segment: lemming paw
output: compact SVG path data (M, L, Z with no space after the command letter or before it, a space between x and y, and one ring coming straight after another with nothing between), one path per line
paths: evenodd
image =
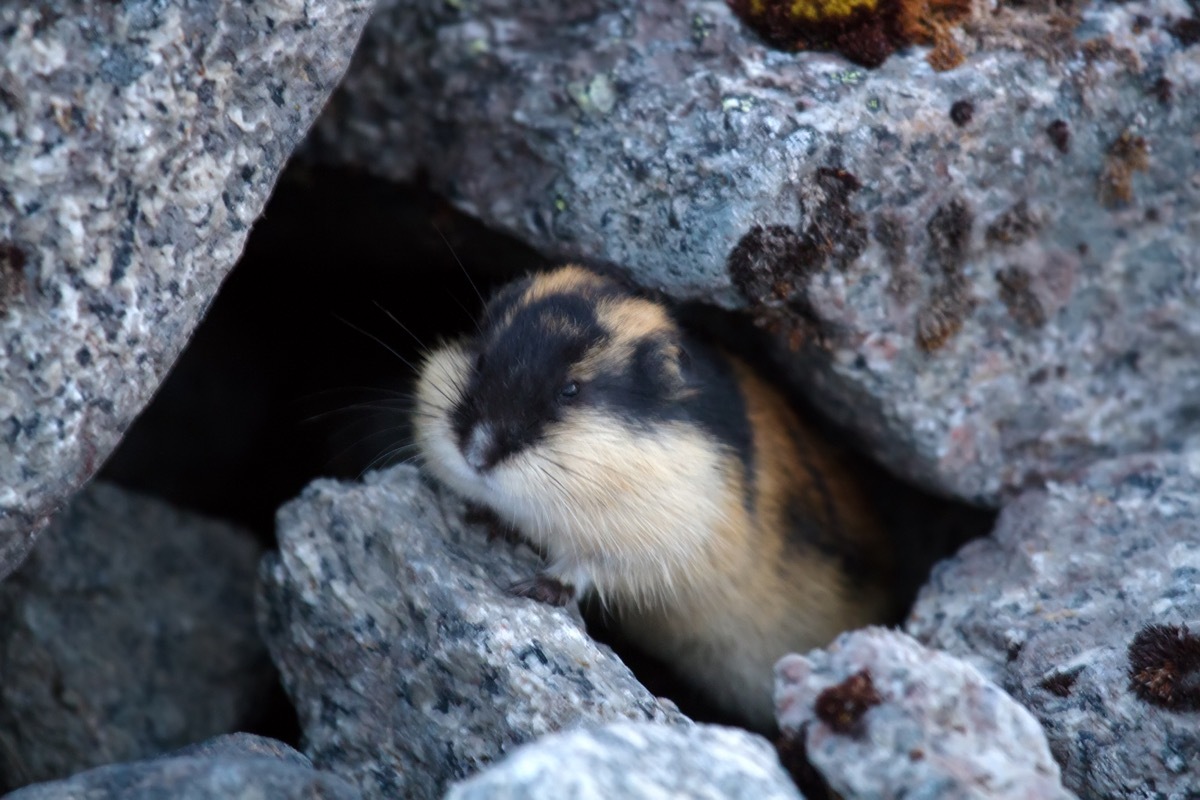
M564 606L576 596L574 587L546 575L539 574L531 578L519 581L513 584L508 588L508 592L514 596L528 598L536 601L554 606Z

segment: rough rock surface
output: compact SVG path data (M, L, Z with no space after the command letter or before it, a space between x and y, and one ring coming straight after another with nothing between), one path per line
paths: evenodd
M707 725L679 727L647 723L615 723L599 728L578 730L549 736L520 748L483 774L452 787L445 800L559 800L564 797L625 798L632 800L657 800L672 797L700 800L801 800L801 796L780 764L772 746L760 737L738 729Z
M644 283L679 296L744 307L808 345L803 374L821 407L856 430L890 467L939 491L994 505L1004 491L1113 453L1155 449L1197 432L1195 397L1200 389L1200 314L1195 313L1200 257L1200 188L1195 130L1200 126L1200 47L1192 45L1197 22L1185 0L1078 4L1080 19L1065 14L1071 3L991 3L959 38L970 58L954 71L933 72L919 47L892 57L878 70L863 70L830 53L785 53L768 49L717 0L612 0L448 3L441 0L390 0L373 18L347 80L318 125L311 155L403 179L425 169L435 187L484 221L561 256L584 255L626 266Z
M98 767L64 780L33 785L6 796L11 800L82 800L94 798L120 798L124 800L259 800L263 798L309 800L358 800L361 796L348 782L334 775L314 770L307 758L286 745L261 737L240 734L220 737L156 759Z
M229 756L238 757L257 757L272 758L302 766L312 768L312 763L307 757L290 746L275 739L248 733L239 732L230 734L225 734L180 748L163 757L191 757L216 758Z
M120 4L56 0L0 6L0 319L0 579L14 568L58 506L96 471L173 362L239 251L281 168L343 71L371 5L367 0L286 0L264 3L129 0Z
M278 518L279 553L266 556L261 568L260 626L305 730L306 751L317 766L353 779L366 797L440 797L449 781L468 777L516 746L544 734L586 723L621 720L684 721L674 708L660 705L609 650L592 642L576 613L509 596L502 588L537 571L534 553L503 542L487 544L484 530L464 525L457 501L436 494L410 465L369 475L360 485L316 480L299 499L281 508Z
M799 739L810 763L839 797L1006 798L1025 800L1073 797L1062 785L1044 735L1033 716L971 665L946 654L930 651L905 634L879 627L844 634L826 649L785 657L776 666L776 709L784 741Z
M906 628L921 640L974 662L1039 717L1069 787L1088 798L1184 797L1200 787L1200 700L1194 687L1200 664L1200 638L1163 635L1140 653L1133 643L1148 626L1200 626L1200 535L1200 453L1183 456L1129 457L1094 466L1076 483L1026 493L1004 508L993 536L968 544L957 557L938 566L911 614Z
M64 777L95 765L146 758L235 728L245 720L271 681L272 672L265 646L256 632L253 603L260 547L248 533L103 484L88 487L49 525L27 562L0 586L0 789Z

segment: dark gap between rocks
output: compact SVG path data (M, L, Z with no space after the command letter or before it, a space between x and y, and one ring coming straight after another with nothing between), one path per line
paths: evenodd
M355 479L365 471L403 459L394 449L409 440L403 398L420 352L416 339L427 344L471 330L481 301L457 262L461 262L484 297L506 279L546 264L535 252L463 215L422 185L398 185L356 173L293 164L284 172L241 257L175 367L98 477L252 529L266 546L273 546L274 511L316 477ZM863 458L862 466L885 514L902 536L901 588L909 603L935 561L991 527L992 514L922 494ZM652 692L673 698L687 714L703 721L727 722L673 678L668 669L628 647L595 610L588 609L589 630L618 653ZM690 307L686 316L744 354L758 351L759 366L768 366L764 336L737 315ZM247 720L247 729L298 746L300 733L294 711L279 684ZM412 332L411 336L387 316L389 312Z

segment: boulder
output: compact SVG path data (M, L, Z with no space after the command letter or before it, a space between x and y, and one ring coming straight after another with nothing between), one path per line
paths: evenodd
M983 2L953 35L966 62L946 72L932 69L925 48L909 48L869 71L826 52L782 52L766 45L718 0L610 0L446 3L441 0L389 0L375 14L346 80L320 121L308 156L403 180L420 173L461 208L559 258L585 257L625 267L640 283L675 297L746 309L800 349L792 361L816 403L895 472L938 492L993 506L1014 489L1107 456L1175 445L1194 433L1200 372L1194 265L1200 262L1200 195L1195 190L1195 130L1200 127L1195 12L1178 0L1119 3Z
M58 508L97 471L175 360L241 249L281 169L340 77L372 5L368 0L283 0L266 4L135 0L119 3L54 0L0 5L0 175L0 469L0 578L12 571Z
M698 800L803 800L767 740L741 730L711 725L671 726L650 723L620 722L550 735L522 747L480 775L451 787L445 800L558 800L564 797L621 798L631 800L656 800L670 796Z
M261 548L250 534L231 525L195 515L109 485L99 484L86 488L46 529L29 559L0 588L0 789L60 778L100 764L137 760L235 729L255 715L274 673L255 626L253 585Z
M1074 480L1025 493L1004 508L994 534L965 546L956 557L938 566L912 611L905 628L921 641L972 662L1032 711L1042 724L1067 786L1087 798L1128 798L1184 796L1196 789L1200 749L1200 629L1200 585L1200 535L1200 454L1129 457L1099 464Z
M781 750L793 771L847 800L885 797L954 798L985 798L1017 800L1066 800L1075 796L1064 789L1043 733L1033 715L970 664L946 654L926 649L905 633L879 628L869 628L842 635L826 649L784 657L776 666L776 705L781 732Z
M156 759L98 767L63 780L33 785L6 796L10 800L81 800L100 797L118 797L122 800L257 800L264 798L283 800L360 800L362 796L340 777L314 770L307 758L286 745L266 738L241 734L220 737Z

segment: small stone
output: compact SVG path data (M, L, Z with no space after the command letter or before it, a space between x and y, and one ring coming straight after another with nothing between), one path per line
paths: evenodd
M707 725L677 727L648 723L619 722L600 727L553 734L518 749L479 776L452 786L445 800L560 800L564 798L620 798L624 800L658 800L671 797L701 800L803 800L781 766L769 741L738 729Z
M99 767L59 781L35 784L5 796L9 800L79 800L83 798L119 798L123 800L272 800L361 800L361 795L341 777L315 770L305 757L286 745L263 737L238 734L210 740L155 759Z
M825 649L782 658L776 667L776 705L782 737L792 758L818 773L834 796L849 798L886 797L917 797L927 800L972 797L1019 800L1065 800L1074 796L1062 787L1058 765L1053 760L1044 735L1033 716L972 666L952 656L927 649L903 633L878 627L843 634Z

